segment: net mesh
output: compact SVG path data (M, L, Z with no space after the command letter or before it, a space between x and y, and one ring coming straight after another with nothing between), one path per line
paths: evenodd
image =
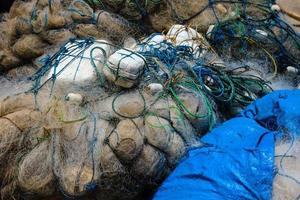
M2 199L43 197L59 195L68 198L124 199L143 198L138 195L154 190L176 165L188 149L201 145L197 138L211 129L218 123L236 114L241 109L260 97L271 91L270 83L277 74L285 71L289 65L299 69L299 35L283 20L278 12L271 8L275 1L226 1L191 1L185 0L163 1L153 0L149 1L79 0L67 2L38 0L31 3L30 17L22 20L18 29L20 36L28 30L26 25L30 25L33 37L41 36L48 38L50 29L68 29L83 39L70 39L66 37L64 41L58 41L59 47L55 46L55 53L48 54L43 48L37 47L43 57L39 58L40 68L31 78L33 85L31 89L24 94L4 99L0 104L0 136L0 155L1 195ZM154 30L167 34L155 33L146 38L139 37L140 41L128 49L120 45L127 36L140 36ZM30 49L35 52L34 46L27 43L18 51L21 57ZM24 15L17 9L13 9L15 15ZM175 23L185 25L170 27ZM205 32L204 38L197 31ZM112 41L97 40L101 37ZM250 59L254 65L247 65ZM54 31L53 38L58 37ZM186 5L191 5L188 10Z

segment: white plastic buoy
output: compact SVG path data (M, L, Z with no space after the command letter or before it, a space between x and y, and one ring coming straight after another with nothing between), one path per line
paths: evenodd
M280 6L278 4L274 4L271 6L271 10L275 12L280 12L281 10Z
M142 40L140 44L136 46L135 51L139 52L143 52L150 51L152 46L153 49L154 48L159 48L161 47L161 43L166 40L166 39L165 35L161 34L153 34L148 37Z
M161 34L153 34L151 35L147 38L146 38L141 42L153 45L158 44L164 41L165 39L166 41L166 39L165 35Z
M137 42L133 37L129 37L125 39L123 43L123 47L129 49L134 50L135 49L137 45Z
M163 86L161 84L157 83L153 83L149 84L146 88L147 92L151 93L153 95L163 91Z
M83 96L81 94L77 93L70 93L66 95L65 100L68 101L73 102L71 103L81 104L83 101Z
M111 54L112 48L107 41L101 40L97 40L96 42L87 48L83 47L79 47L74 43L69 42L64 46L69 50L63 55L63 57L59 62L56 68L52 67L48 75L48 79L55 75L57 82L76 82L91 81L96 79L97 75L94 67L91 62L91 58L95 62L96 66L103 64L106 58ZM78 40L75 42L82 42L82 40Z
M199 57L203 55L203 52L199 51L200 50L204 50L206 46L204 45L205 41L206 41L204 37L194 29L183 25L180 25L176 24L178 25L173 25L168 32L166 36L167 40L172 43L176 46L185 46L190 47L194 50L193 51L195 57Z
M125 88L129 88L133 86L137 81L137 80L142 73L143 73L145 64L145 60L143 56L137 53L134 53L124 49L120 49L114 53L108 58L107 65L103 68L103 72L107 79L113 82L117 85Z
M175 45L181 45L183 42L190 41L202 40L203 38L200 33L198 33L195 29L182 25L178 25L178 24L172 26L166 36L167 39Z

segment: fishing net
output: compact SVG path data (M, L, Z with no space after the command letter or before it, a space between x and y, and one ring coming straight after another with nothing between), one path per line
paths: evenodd
M284 72L289 65L299 69L299 34L285 22L278 6L272 0L248 1L219 1L215 0L205 1L132 1L85 1L79 0L61 3L57 0L45 1L37 0L27 2L19 1L15 2L6 23L11 24L4 35L9 44L13 45L20 35L32 33L40 35L43 40L53 45L57 45L75 36L84 37L95 37L99 39L107 39L120 44L127 36L140 36L154 31L159 32L169 30L173 24L184 24L194 28L199 31L206 33L206 37L217 52L224 59L228 59L234 62L251 61L264 66L264 72ZM20 65L20 63L14 62L8 63L4 61L2 69L6 69Z
M77 198L92 195L102 198L110 194L110 199L131 199L137 197L143 190L154 190L176 165L188 149L201 145L196 138L209 130L222 118L216 102L231 105L235 105L240 108L249 103L254 99L270 91L267 82L257 77L247 74L247 70L228 70L202 36L190 28L177 25L166 35L154 34L130 49L126 49L103 40L86 39L80 40L71 39L54 54L42 58L43 65L31 79L34 84L29 92L1 102L1 118L6 127L15 127L10 129L13 133L2 130L7 136L16 138L17 145L5 145L7 140L14 144L14 139L4 137L0 139L3 146L3 155L11 154L11 161L21 154L20 159L15 164L17 173L10 179L4 179L3 184L8 191L3 190L3 198L15 193L29 196L51 196L59 194L67 198ZM184 45L180 40L183 36L188 37L195 35L191 46ZM17 121L24 114L30 118L21 122ZM3 173L7 173L7 166L3 166ZM35 113L34 117L30 117L29 112ZM18 136L23 133L24 139ZM13 111L13 116L8 115Z
M73 38L80 37L84 38L89 37L94 37L100 39L107 39L117 44L121 44L125 37L141 35L141 30L135 25L119 15L102 10L93 10L86 2L79 0L70 1L69 3L58 0L45 1L41 0L26 1L16 0L12 6L9 14L3 16L0 22L1 31L0 32L0 44L1 48L0 53L0 70L5 72L13 68L18 67L31 62L42 54L54 51L62 44Z
M280 12L280 7L272 0L248 1L233 1L229 0L221 1L216 0L202 1L194 1L190 0L178 1L167 1L86 1L92 5L99 5L102 9L115 10L125 17L132 20L143 19L144 22L159 32L167 30L174 24L185 24L205 33L210 43L223 58L227 58L235 61L240 60L251 60L258 59L272 66L275 72L280 71L285 71L288 66L292 66L299 69L299 49L300 47L299 34L291 27L287 23ZM137 17L130 18L130 13ZM124 13L127 8L132 8ZM153 10L148 8L157 7Z
M298 156L299 154L299 140L297 136L293 133L289 133L288 137L284 141L278 142L276 150L276 163L277 167L276 170L276 174L273 186L273 193L274 199L295 199L299 198L299 191L300 185L299 176L297 172L299 169L299 163L300 161ZM286 190L288 192L282 192Z
M216 124L236 114L243 108L255 100L271 91L270 82L274 75L291 65L297 70L299 35L283 21L278 13L270 9L274 2L230 1L89 1L58 1L38 0L30 2L16 1L8 18L1 24L13 23L12 31L1 32L6 49L0 51L0 55L10 53L14 58L0 57L1 70L10 69L26 63L34 63L38 69L30 78L31 88L24 93L3 99L0 103L0 128L0 151L1 199L8 199L57 197L91 199L141 199L143 193L155 190L189 149L200 146L198 138L213 128ZM136 38L125 47L120 44L132 36ZM142 38L141 36L153 30L163 31ZM246 61L256 59L251 67ZM259 63L264 63L266 71L261 69ZM197 31L206 32L205 37ZM25 11L20 10L28 6Z

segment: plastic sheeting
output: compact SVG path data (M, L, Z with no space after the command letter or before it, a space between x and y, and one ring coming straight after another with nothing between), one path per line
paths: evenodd
M275 174L274 157L275 138L280 139L284 138L284 130L289 130L295 137L299 136L300 124L300 90L292 91L276 91L255 102L246 108L239 116L224 123L202 138L201 141L205 144L200 148L190 150L188 155L167 179L159 189L153 200L177 199L202 200L234 199L237 200L259 199L266 200L272 199L272 188L273 178Z

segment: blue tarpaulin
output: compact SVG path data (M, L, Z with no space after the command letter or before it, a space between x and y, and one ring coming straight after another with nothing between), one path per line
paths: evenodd
M275 140L283 136L283 130L290 130L295 136L299 135L300 125L300 90L286 91L276 91L256 101L245 109L239 116L228 121L217 127L212 131L200 140L206 145L196 149L190 150L187 156L161 186L154 197L154 200L180 200L184 199L195 200L220 200L224 199L245 200L251 200L255 199L264 200L268 200L272 199L272 188L273 178L275 174L274 155Z

